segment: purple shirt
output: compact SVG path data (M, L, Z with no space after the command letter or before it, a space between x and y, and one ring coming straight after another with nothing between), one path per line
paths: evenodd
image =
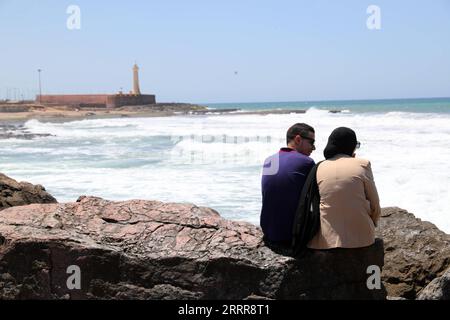
M294 218L303 186L309 173L315 164L313 159L290 148L282 148L279 152L266 159L264 165L264 170L262 178L262 206L260 222L264 235L269 241L276 242L290 242L292 238L292 231Z

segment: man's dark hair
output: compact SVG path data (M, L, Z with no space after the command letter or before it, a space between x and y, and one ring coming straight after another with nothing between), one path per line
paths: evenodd
M315 130L310 126L304 123L298 123L289 128L287 132L287 145L290 142L298 135L307 137L310 132L315 133Z

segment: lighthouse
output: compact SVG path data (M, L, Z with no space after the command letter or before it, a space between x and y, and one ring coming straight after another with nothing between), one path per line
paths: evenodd
M133 67L133 94L137 95L141 95L139 83L139 68L136 63Z

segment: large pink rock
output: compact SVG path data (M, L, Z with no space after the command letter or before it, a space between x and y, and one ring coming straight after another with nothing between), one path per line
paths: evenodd
M383 246L381 240L369 248L310 252L301 260L277 254L263 244L260 228L248 223L225 220L214 210L189 204L178 204L136 200L121 202L113 202L91 197L81 197L77 203L57 204L35 204L7 209L0 214L0 299L230 299L260 298L279 299L384 299L386 295L384 288L369 290L366 284L368 278L367 269L369 265L383 266ZM79 266L81 273L81 289L68 286L77 274L69 266Z

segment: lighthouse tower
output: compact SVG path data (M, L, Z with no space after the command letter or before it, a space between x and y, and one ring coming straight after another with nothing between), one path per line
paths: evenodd
M141 95L139 83L139 68L136 63L133 68L133 94L137 95Z

